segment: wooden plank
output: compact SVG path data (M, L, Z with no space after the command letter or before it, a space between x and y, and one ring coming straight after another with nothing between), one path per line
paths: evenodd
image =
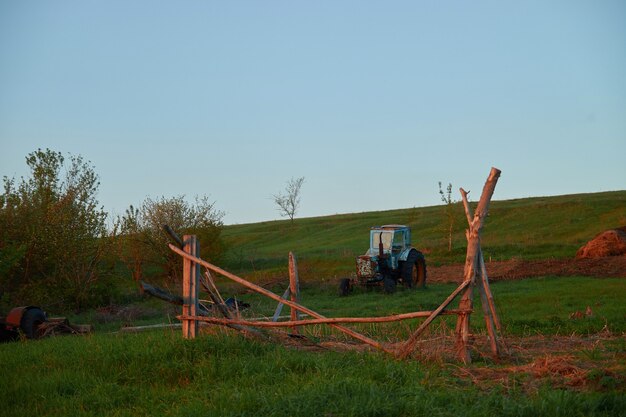
M313 317L321 319L327 318L316 312L289 300L284 299L270 291L235 275L227 271L188 253L187 253L173 245L169 244L171 250L189 260L197 263L213 271L254 291L270 298L276 301L281 302L288 306L296 309ZM352 337L376 348L384 351L390 354L395 354L392 350L384 346L380 343L357 332L342 326L334 324L329 325Z
M284 304L283 302L279 302L272 318L273 323L274 322L278 321L278 317L279 318L283 308ZM284 299L285 299L289 296L290 292L290 288L287 288L284 293L282 297Z

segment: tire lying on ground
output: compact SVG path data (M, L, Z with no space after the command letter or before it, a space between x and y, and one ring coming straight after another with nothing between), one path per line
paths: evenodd
M47 321L47 317L43 310L36 307L32 307L24 311L20 323L20 329L28 339L36 339L38 335L37 331L40 325Z

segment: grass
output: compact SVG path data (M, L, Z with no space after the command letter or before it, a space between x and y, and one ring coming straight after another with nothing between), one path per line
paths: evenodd
M4 376L0 380L1 416L124 416L128 415L201 416L211 415L230 416L254 415L273 416L364 416L449 415L482 416L489 413L504 416L618 415L626 408L626 401L619 391L579 392L542 387L539 393L529 395L521 391L506 391L497 387L485 390L454 374L451 368L415 361L401 362L376 353L336 352L304 352L291 350L281 346L254 342L238 336L212 335L189 341L167 331L140 335L97 335L84 338L72 337L6 345L0 350Z
M559 335L596 333L605 329L615 333L626 333L626 319L623 306L623 296L626 292L626 280L619 278L559 277L544 277L526 280L493 282L491 286L497 310L507 334L521 336L532 334ZM338 297L336 287L330 283L324 286L309 284L302 288L302 304L321 314L331 317L363 317L380 316L436 309L458 284L431 284L426 289L406 290L399 287L398 291L391 295L384 294L380 289L369 290L358 287L348 297ZM252 304L253 311L247 312L247 316L264 316L271 317L276 306L276 302L254 294L245 294L237 297ZM473 320L474 331L479 332L484 328L479 297L476 293ZM570 315L576 311L584 311L588 305L593 309L593 316L580 320L571 320ZM282 294L284 288L276 287L273 292ZM449 307L456 308L458 299ZM288 314L286 308L282 314Z
M626 332L626 319L623 308L623 296L626 292L626 280L619 278L560 277L542 277L525 280L491 282L491 286L497 309L507 334L520 336L534 334L585 334L598 332L606 328L615 333ZM368 289L356 286L349 297L339 297L335 280L324 283L308 283L301 286L301 303L319 313L331 317L366 317L391 315L416 311L433 310L456 288L458 284L429 284L426 289L406 290L399 286L397 292L390 295L384 294L380 288ZM92 323L97 332L109 332L118 330L121 326L136 326L162 323L177 322L176 315L180 314L180 308L152 298L146 298L115 310L103 309L89 310L77 315L68 315L72 323ZM245 317L271 317L274 313L277 302L254 293L238 293L233 286L230 292L224 292L223 297L234 296L238 299L251 304L251 309L243 312ZM483 327L480 297L475 294L475 310L472 321L476 331L481 331ZM582 320L570 320L570 315L578 310L584 312L588 305L593 309L593 316ZM281 296L286 288L281 284L270 289ZM217 281L218 287L225 288L223 278ZM449 306L456 309L458 299ZM290 314L286 306L281 314Z
M624 393L626 374L624 369L609 371L615 365L598 366L587 374L592 388L580 390L545 378L529 386L532 375L524 372L509 374L505 383L477 383L459 371L458 365L414 360L400 361L378 352L330 351L299 351L281 345L254 341L221 330L192 340L182 340L179 330L161 330L135 335L97 333L86 337L62 337L0 345L0 360L4 367L0 379L0 416L123 416L159 415L172 416L241 415L294 416L324 415L329 416L487 415L516 416L605 416L620 415L626 408ZM626 282L622 279L611 279L548 277L523 281L493 282L492 289L508 337L565 334L590 334L608 329L615 334L626 332L623 304ZM367 316L399 313L435 307L456 287L450 284L432 284L425 290L400 290L394 295L358 290L348 297L338 298L330 286L311 286L303 288L302 303L328 316ZM599 363L609 357L623 358L626 351L623 337L602 348L594 345L577 353L578 360ZM246 294L242 298L253 305L253 314L271 313L276 305ZM583 310L589 304L594 308L594 318L570 321L569 316L573 310ZM468 370L497 369L502 365L478 358ZM478 311L471 321L478 339L485 336ZM366 328L370 334L382 339L389 336L389 327Z
M226 226L223 235L228 248L222 264L229 271L259 279L266 279L279 275L284 268L289 250L297 254L303 278L317 280L353 272L354 257L365 252L368 246L370 226L395 223L411 225L414 246L426 252L428 263L434 265L464 262L466 242L464 235L466 221L462 206L459 202L456 206L456 224L453 237L453 251L448 253L446 227L444 206L437 206L297 219L292 224L288 221L276 221ZM504 260L515 258L530 259L571 258L583 244L604 230L626 225L626 191L493 201L483 231L482 246L485 259Z
M170 309L159 301L127 297L127 304L118 308L91 310L69 318L74 323L94 323L96 334L84 337L62 337L0 345L0 416L208 416L313 416L448 416L607 416L626 415L626 341L626 318L623 305L626 281L618 278L546 277L526 280L493 282L491 286L506 338L526 346L541 338L578 335L586 341L574 351L550 351L550 346L536 359L520 351L503 364L480 355L470 367L439 361L398 360L377 352L331 351L301 351L278 344L256 342L221 329L193 340L182 340L179 330L159 330L135 335L107 333L124 326L173 321L179 309ZM229 248L221 267L254 280L276 283L271 288L280 295L284 291L288 251L297 253L302 287L302 304L329 317L387 315L435 308L454 290L455 284L430 284L426 290L400 290L392 295L358 289L348 297L337 297L337 277L353 271L355 256L365 251L370 226L398 222L412 226L415 245L426 251L429 265L463 262L465 255L461 208L454 238L455 251L447 253L443 206L298 219L291 226L287 220L225 227L224 236ZM626 191L492 202L481 242L485 256L494 260L517 258L531 259L568 258L586 241L606 229L626 224ZM419 320L381 326L364 325L356 328L380 340L398 341L407 335ZM272 316L276 303L219 282L218 287L253 305L249 316ZM572 363L541 376L530 364L561 357L564 353ZM486 339L478 295L471 324L477 340ZM306 330L313 340L338 339L338 333L317 325ZM444 333L454 328L454 319L438 319L433 331ZM571 313L584 310L590 305L595 315L572 321ZM573 385L564 370L582 375L584 384ZM597 334L613 334L613 338L599 339Z

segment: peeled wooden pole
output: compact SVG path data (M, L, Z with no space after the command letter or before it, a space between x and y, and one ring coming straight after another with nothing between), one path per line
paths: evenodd
M498 349L496 332L493 318L490 306L487 297L486 287L486 282L487 278L485 274L486 271L482 269L482 261L481 263L481 268L480 279L477 280L477 285L481 299L481 305L483 312L484 319L487 331L489 335L490 346L494 356L498 356L499 352ZM482 253L479 255L482 260Z
M327 318L307 308L289 300L282 298L274 293L222 269L184 251L173 245L169 244L170 249L184 258L201 265L217 273L276 301L281 302L290 307L297 310L319 319ZM378 342L348 328L335 324L329 325L344 333L349 335L354 338L388 353L392 354L395 353Z
M268 321L241 320L209 317L196 317L195 319L202 322L227 325L232 324L260 327L289 327L311 325L349 323L380 323L393 322L418 318L430 317L433 312L429 311L407 313L383 317L335 318L311 319L278 322ZM469 311L464 311L463 310L445 310L438 313L441 315L459 315L472 313ZM192 317L184 316L177 316L178 319L183 320L189 319Z
M464 273L464 280L469 283L459 303L459 309L465 310L469 310L473 309L473 288L475 284L476 276L480 274L480 233L489 209L490 201L496 186L501 171L496 168L492 168L483 189L482 193L472 220L471 220L467 234L468 243ZM457 334L457 352L459 357L463 362L468 363L472 360L468 349L470 325L470 315L459 316L457 320L456 332Z
M467 195L470 193L462 188L459 189L459 190L462 196L462 200L464 207L466 216L468 223L468 225L471 225L473 216L471 212L471 208L469 207L469 203L467 199Z
M198 275L197 264L193 262L190 258L183 258L183 299L182 314L185 316L198 316ZM192 257L196 257L199 252L199 245L195 235L185 235L183 238L183 250L176 248L183 253L187 254ZM198 328L198 323L194 320L184 320L182 328L184 338L195 338Z
M498 357L499 351L496 330L501 331L499 320L496 312L492 294L490 289L488 277L483 255L482 251L479 247L480 252L478 256L480 265L480 279L477 280L486 327L489 334L492 353ZM461 188L460 191L468 223L468 227L471 227L473 215L467 199L468 192ZM469 230L468 232L468 241L469 239Z
M493 320L495 326L498 332L502 332L500 323L499 318L496 312L493 296L490 289L486 268L483 257L481 252L480 260L481 264L482 278L488 304Z

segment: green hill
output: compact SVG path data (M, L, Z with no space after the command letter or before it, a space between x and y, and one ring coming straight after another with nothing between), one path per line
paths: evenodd
M267 280L284 276L289 250L298 256L300 274L305 279L323 280L351 273L354 269L354 258L367 250L370 226L395 223L408 225L412 228L413 245L425 252L429 265L438 265L464 262L466 243L464 234L466 222L462 204L455 205L456 219L453 238L453 250L448 252L445 210L444 205L297 219L292 224L289 220L226 226L223 233L228 249L221 263L226 269L252 279ZM493 260L567 258L573 257L578 248L597 234L608 229L626 225L626 190L609 192L492 201L483 232L482 246L485 257Z

